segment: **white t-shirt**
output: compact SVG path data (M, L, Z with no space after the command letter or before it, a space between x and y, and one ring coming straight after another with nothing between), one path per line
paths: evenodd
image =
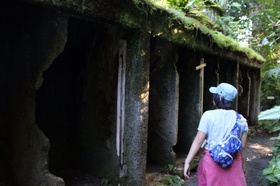
M236 112L233 110L215 109L217 110L211 110L204 112L204 113L201 118L198 128L199 131L206 133L206 142L207 142L204 148L210 150L217 144L222 141L222 140L231 130L236 122ZM241 114L241 119L238 120L238 122L241 126L241 135L248 132L248 126L247 121Z

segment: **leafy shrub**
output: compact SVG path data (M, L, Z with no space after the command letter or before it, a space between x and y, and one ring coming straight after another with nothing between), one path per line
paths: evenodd
M264 175L266 179L263 185L276 186L276 185L278 186L280 182L280 154L275 155L277 156L273 156L273 157L269 162L269 164L267 168L263 170L262 174ZM279 146L278 147L279 149Z
M164 175L161 179L153 184L153 186L181 186L184 182L183 178L182 180L183 175L183 171L181 170L177 170L174 165L169 164L163 171Z
M272 137L271 140L275 140L275 142L272 148L274 155L270 161L269 160L269 164L267 168L263 170L262 174L264 175L266 179L263 185L268 186L276 186L280 185L280 132L279 134L280 128L280 124L279 120L280 116L280 106L275 106L274 108L264 111L262 111L259 115L259 120L261 120L261 125L266 127L267 130L271 133L278 133L278 137Z
M184 182L183 178L182 180L178 175L171 175L169 176L168 176L164 178L160 181L161 183L167 186L167 185L170 186L181 186Z

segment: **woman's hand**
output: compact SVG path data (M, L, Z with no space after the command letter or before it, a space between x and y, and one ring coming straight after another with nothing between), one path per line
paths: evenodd
M194 140L192 144L189 152L186 159L185 158L184 173L184 177L187 179L191 178L190 177L190 162L192 161L193 157L194 157L201 147L201 146L206 138L206 133L202 132L203 131L198 131Z
M189 163L185 163L184 168L184 176L187 180L188 179L190 178L190 164Z

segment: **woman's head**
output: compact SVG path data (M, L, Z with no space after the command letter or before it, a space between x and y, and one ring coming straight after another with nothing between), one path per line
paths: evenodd
M227 109L233 109L233 102L237 94L237 89L233 86L227 83L222 83L215 87L210 87L209 90L212 94L213 92L213 99L214 103L218 108Z

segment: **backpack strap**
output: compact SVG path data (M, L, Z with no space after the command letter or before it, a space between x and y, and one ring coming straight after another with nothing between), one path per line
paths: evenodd
M236 123L240 118L241 120L241 116L237 111L236 113Z
M242 125L238 124L238 120L241 119L241 115L240 114L236 112L236 121L232 129L231 130L230 134L237 136L239 139L241 136L241 126Z

